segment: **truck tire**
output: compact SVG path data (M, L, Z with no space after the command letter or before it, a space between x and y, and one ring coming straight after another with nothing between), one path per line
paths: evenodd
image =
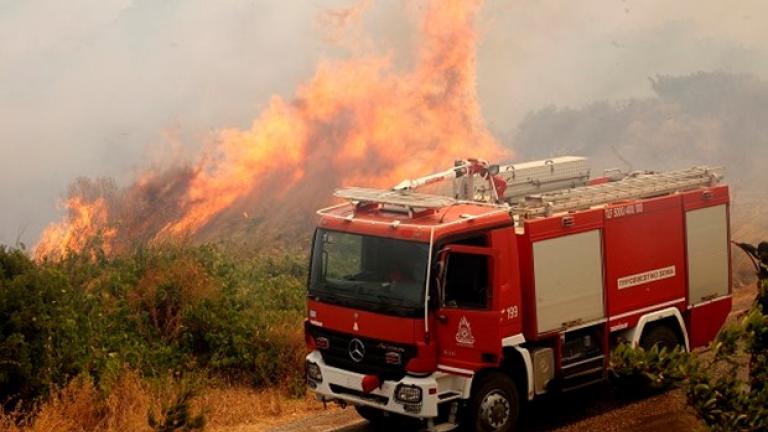
M621 376L613 374L612 381L620 390L624 397L631 399L643 398L666 391L670 388L672 383L670 381L656 382L652 382L645 374L640 374ZM682 344L677 332L667 323L656 323L644 329L639 345L641 347L647 351L658 345L660 349L664 348L670 350Z
M510 432L516 430L520 414L520 401L517 387L512 379L505 374L498 372L491 372L486 375L474 386L467 410L466 429L471 431L494 432Z
M665 323L654 325L654 326L644 333L641 338L640 345L643 349L648 350L652 348L653 346L658 345L660 349L667 348L667 350L671 350L682 344L677 334L669 325Z

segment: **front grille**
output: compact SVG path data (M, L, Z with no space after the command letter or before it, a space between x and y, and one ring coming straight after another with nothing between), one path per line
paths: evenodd
M389 400L387 397L368 393L368 394L361 391L341 386L335 384L331 384L330 387L331 391L336 394L346 394L354 396L359 398L365 400L379 404L383 405L387 404Z
M391 380L398 381L406 375L405 367L410 359L416 356L417 352L416 347L399 344L342 333L310 325L309 332L315 338L323 337L328 339L330 346L326 349L319 350L325 363L330 366L362 374L378 376L381 380ZM365 355L361 362L357 362L352 359L349 352L349 344L354 339L359 339L365 347ZM400 356L400 364L387 364L385 356L388 352L398 352Z

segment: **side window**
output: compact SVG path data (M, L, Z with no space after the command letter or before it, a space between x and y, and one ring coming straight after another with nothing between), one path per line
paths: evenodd
M451 253L448 258L448 266L445 281L444 300L443 304L447 307L452 307L478 309L484 309L488 307L489 293L489 256L483 255L456 253Z

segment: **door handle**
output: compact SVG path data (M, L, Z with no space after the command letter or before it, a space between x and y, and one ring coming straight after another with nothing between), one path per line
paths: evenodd
M443 314L439 314L438 317L437 316L439 322L445 324L448 322L448 318L447 316Z

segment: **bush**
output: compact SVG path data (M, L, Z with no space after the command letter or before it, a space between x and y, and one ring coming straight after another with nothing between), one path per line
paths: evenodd
M691 363L687 393L688 402L711 431L763 431L768 429L768 388L765 384L767 369L765 337L768 333L768 317L757 308L753 308L741 321L723 329L711 346L709 357L696 356ZM741 372L749 371L747 381Z
M74 289L66 275L57 268L37 266L20 251L0 247L0 337L0 400L14 401L18 399L28 400L47 392L51 386L62 386L69 378L78 374L86 365L90 348L88 342L88 311L92 305L79 289Z
M750 432L768 430L768 346L768 317L762 309L762 304L768 304L768 279L759 281L758 295L752 309L736 323L726 326L703 354L686 354L678 350L670 352L656 349L649 351L622 345L613 352L611 362L615 374L661 387L684 383L687 379L686 391L688 403L711 431L723 432L730 431Z
M20 400L33 400L47 395L53 387L62 387L73 377L84 374L102 388L128 366L146 377L159 377L170 373L201 373L256 385L280 384L293 394L299 394L304 348L300 325L304 311L305 257L301 254L243 256L226 253L213 246L164 245L140 248L129 254L108 258L105 254L90 250L68 255L57 261L32 261L23 251L0 247L0 399L14 405Z
M688 375L689 355L682 347L676 347L672 350L661 348L657 345L646 351L641 347L634 347L625 343L616 347L611 354L611 369L614 376L624 387L632 391L641 393L666 389L686 379Z

